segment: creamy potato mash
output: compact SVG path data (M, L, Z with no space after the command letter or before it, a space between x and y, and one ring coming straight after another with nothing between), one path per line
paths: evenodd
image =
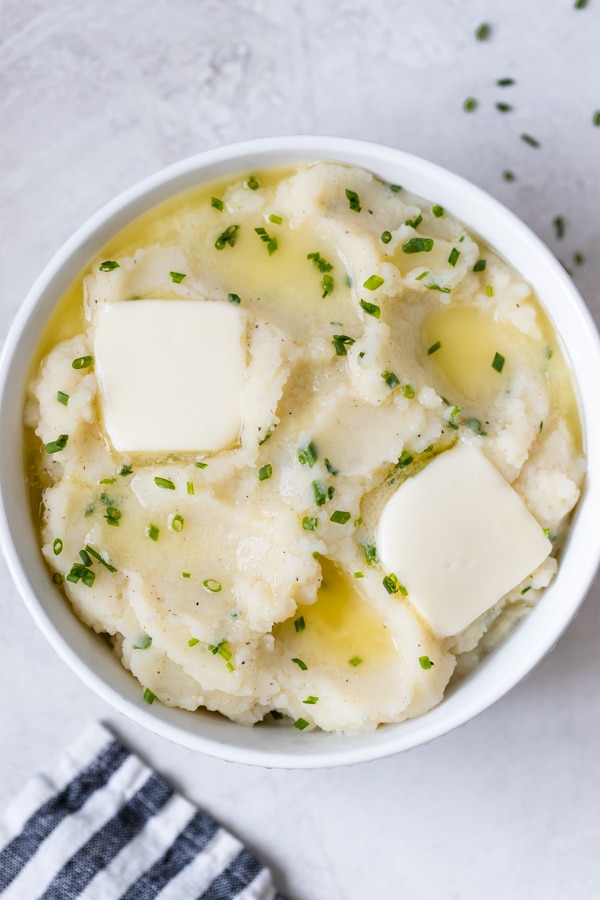
M40 542L53 579L86 625L109 637L115 652L140 683L140 697L191 710L203 707L247 724L278 717L299 728L361 731L421 714L439 702L451 677L472 667L537 601L557 570L556 554L585 476L574 387L557 339L528 283L447 211L363 170L327 162L283 171L256 172L196 189L162 205L115 237L66 296L47 329L31 381L25 412L32 507L40 506ZM470 534L468 559L443 559L428 546L426 522L412 571L435 569L440 596L414 597L403 572L387 569L379 554L380 523L386 526L386 554L395 557L395 498L411 478L435 518L454 504L457 535ZM489 523L504 500L526 526L516 583L507 591L501 577L511 556L511 539L498 541L498 559L482 573L472 526L479 496L469 480L477 466L452 467L471 492L469 523L461 515L460 492L433 491L428 465L466 445L503 477L480 490ZM445 573L468 565L487 585L483 607L475 591L460 615L436 615L445 605L462 603ZM441 633L437 620L468 622L458 634ZM177 338L177 309L191 315ZM220 319L208 345L200 339Z

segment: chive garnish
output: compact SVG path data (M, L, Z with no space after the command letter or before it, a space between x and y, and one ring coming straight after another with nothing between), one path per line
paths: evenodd
M66 406L68 405L69 398L69 394L59 390L60 391L57 391L56 397L57 401Z
M405 222L406 225L416 230L423 220L422 214L418 214L414 219L407 219Z
M310 441L306 447L298 448L297 455L299 462L303 465L307 465L311 468L314 466L318 459L318 453L313 441Z
M233 304L238 305L241 303L241 299L239 295L236 293L228 293L227 298L228 302L232 303Z
M402 388L402 393L404 397L408 399L412 399L416 396L414 388L409 384L405 384Z
M475 36L477 40L482 41L486 40L490 36L491 30L491 26L487 23L483 23L475 30Z
M183 530L184 524L184 518L179 514L175 514L172 519L170 524L173 531L179 533Z
M284 718L283 714L280 711L276 710L272 710L271 709L270 714L274 720L280 720Z
M596 126L600 126L600 110L596 110L593 116L593 124Z
M173 271L170 271L169 274L172 281L173 282L178 284L182 282L185 278L186 274Z
M294 727L301 731L308 727L310 723L306 720L300 716L293 724Z
M437 218L439 218L443 216L445 212L444 208L441 206L436 204L432 207L432 211L433 215Z
M392 239L392 235L390 231L384 230L386 231L383 231L380 237L381 241L385 244L386 244L390 243Z
M281 225L284 219L280 216L275 214L271 214L270 216L269 214L269 221L273 223L274 224Z
M319 699L318 697L311 695L310 694L307 698L302 701L304 704L313 705L317 703Z
M259 236L262 241L267 244L267 250L269 255L272 255L278 248L278 243L276 238L269 235L265 228L261 227L258 227L254 229Z
M121 517L121 511L113 506L106 506L106 513L104 517L107 521L107 524L113 526L119 526Z
M200 469L204 469L208 467L208 464L202 461L198 460L194 463L195 467L196 467Z
M573 259L576 265L580 265L584 263L585 259L582 253L576 251L573 255Z
M181 577L185 579L187 579L191 578L191 573L186 571L182 571L181 573Z
M133 473L133 469L131 464L126 464L122 466L121 467L118 472L119 475L124 477L129 475Z
M448 259L448 263L453 267L455 267L458 260L460 256L460 252L456 248L452 248L451 252Z
M380 287L384 283L384 279L377 275L373 274L364 282L363 287L371 291L373 291Z
M102 564L108 571L113 572L117 572L117 569L104 559L99 552L92 547L87 543L85 549L89 555Z
M194 495L195 491L193 482L189 481L187 481L187 494L190 495Z
M272 468L271 464L267 464L259 468L258 473L258 477L260 481L264 481L272 477Z
M527 133L520 134L521 139L530 146L538 149L541 145L539 141Z
M364 311L369 315L371 315L376 318L380 318L380 308L377 304L370 303L362 299L359 302L359 304Z
M168 479L161 477L155 477L154 482L157 486L164 489L175 490L174 482Z
M324 463L326 468L329 473L335 476L339 474L339 470L334 467L328 458L324 458Z
M472 430L476 434L479 436L486 436L487 432L483 429L481 421L478 419L473 417L469 417L464 420L464 424Z
M396 575L392 573L383 578L382 583L388 594L393 594L399 592L400 588L400 584Z
M151 705L154 701L156 698L154 693L148 688L146 688L143 694L143 698L147 703Z
M334 286L334 280L332 276L328 274L325 274L322 279L321 285L323 289L322 298L323 299L333 292Z
M312 252L307 255L307 259L311 260L317 269L322 273L329 272L333 269L333 265L321 256L319 252Z
M488 284L486 288L486 293L488 297L493 297L494 295L494 290L493 286Z
M199 639L194 637L192 637L187 642L189 647L193 647L199 643Z
M506 103L502 102L497 102L495 105L497 110L501 112L507 112L512 111L513 107L510 105Z
M587 4L587 0L576 0L574 7L576 9L583 9Z
M88 567L80 563L74 563L69 573L66 577L66 580L72 583L77 584L81 579L88 587L92 588L95 578L95 573Z
M160 529L156 526L154 524L150 524L150 525L146 527L145 532L146 536L152 540L156 542L158 539L160 533Z
M526 593L532 589L532 587L533 586L529 585L527 586L520 591L521 595L525 594Z
M116 478L112 477L108 477L106 478L100 479L98 483L100 484L104 484L108 485L113 484L116 482Z
M77 358L72 361L72 368L77 369L77 370L87 368L91 365L93 361L93 356L86 355L81 357Z
M419 662L422 669L427 670L431 669L434 665L433 661L426 655L424 655L419 657Z
M364 578L364 573L360 571L356 571L355 573L354 571L354 578L361 579L359 578Z
M400 191L402 190L402 186L397 184L390 184L390 190L395 193Z
M352 338L346 335L333 335L332 342L336 351L336 355L341 356L346 356L347 352L346 345L350 346L355 343L355 339Z
M502 174L503 179L508 182L511 182L515 180L515 176L513 172L510 170L504 170Z
M436 341L435 343L430 346L427 350L427 355L431 355L438 351L441 347L441 343L440 341Z
M311 531L315 531L318 525L318 519L314 517L307 517L302 518L302 526L304 530Z
M111 260L106 260L99 265L99 270L103 272L108 272L120 267L119 263L115 261Z
M463 105L464 111L471 112L475 110L477 106L477 101L474 97L469 97L464 101Z
M492 362L492 366L496 371L500 373L504 367L505 359L503 355L496 351L494 358Z
M349 208L354 211L359 212L361 211L360 199L357 193L349 189L345 189L345 195L348 200Z
M45 445L45 451L49 454L61 451L65 448L68 442L68 435L64 434L60 434L55 441L50 442Z
M132 643L132 649L148 649L152 644L152 637L148 635L143 635L136 639L135 643Z
M395 372L385 371L380 375L386 383L392 390L400 384L398 377L393 373Z
M312 487L315 501L317 506L321 506L325 504L326 500L328 499L326 490L324 486L321 481L316 480L312 480Z
M59 585L63 584L64 580L64 578L61 574L57 572L53 574L52 579L53 583Z
M346 524L351 517L351 513L347 511L335 510L330 517L330 521L339 524Z
M553 224L555 228L556 236L557 239L562 239L564 235L565 229L565 219L561 216L556 216L553 220Z
M359 656L355 656L348 660L348 661L351 666L356 667L362 663L363 661Z
M365 543L364 547L367 564L371 565L378 564L379 560L375 544Z
M63 542L60 538L56 538L53 543L53 549L54 555L59 556L63 549Z
M247 180L246 185L249 189L254 191L259 188L259 183L255 176L251 175Z
M93 560L92 558L85 549L79 551L80 557L84 565L89 568L93 565Z
M216 197L212 197L211 200L211 206L216 209L220 211L223 211L224 207L224 203L221 199Z
M218 250L222 250L228 245L232 248L236 243L240 226L238 225L230 225L221 234L217 239L214 246Z
M421 237L414 237L405 242L402 246L402 251L408 254L422 252L429 252L433 249L434 243L433 239Z
M396 468L404 468L411 464L414 458L412 454L408 450L403 450L396 464Z
M497 80L496 84L499 86L510 86L514 84L515 83L514 79L510 78L502 78Z
M204 588L209 592L213 593L217 593L222 590L222 586L220 582L215 579L209 578L202 582Z
M291 661L297 665L301 670L305 671L309 668L308 667L304 661L298 658L292 658Z
M298 633L304 630L306 626L305 620L303 616L298 617L294 622L295 631Z
M480 272L485 270L487 262L486 259L480 259L474 264L473 269L474 272Z

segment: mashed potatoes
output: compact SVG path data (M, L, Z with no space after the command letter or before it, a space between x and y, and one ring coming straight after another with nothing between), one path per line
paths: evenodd
M141 683L140 696L190 710L205 707L247 724L285 715L298 727L355 732L420 715L439 702L452 675L472 667L537 600L556 572L555 552L578 498L584 472L577 408L570 377L555 337L528 284L446 211L360 169L323 162L289 171L257 173L197 190L159 209L118 236L62 304L60 325L50 326L30 388L24 419L37 437L29 443L33 490L40 484L42 553L78 616L97 632L108 635L121 661ZM382 510L390 497L441 455L465 444L480 450L523 502L553 545L545 560L455 635L436 634L398 572L387 572L379 558L376 536ZM110 339L97 346L97 325L120 304L222 304L237 310L242 362L239 435L220 449L177 450L161 423L165 405L195 422L229 368L150 352L136 334L111 356ZM144 409L155 410L159 450L121 449L110 426L115 408L101 373L117 366L126 374L129 358L148 375ZM137 409L126 399L125 417Z

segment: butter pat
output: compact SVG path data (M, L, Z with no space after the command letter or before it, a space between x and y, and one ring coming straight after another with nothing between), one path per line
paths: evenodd
M550 553L551 543L520 497L479 449L460 444L436 458L417 474L403 483L385 505L379 520L376 539L379 557L388 573L394 573L407 588L411 602L439 639L459 633L537 568Z
M110 441L117 450L133 452L197 452L221 450L238 441L241 425L241 397L246 365L245 319L240 310L227 304L207 301L159 300L122 301L107 305L98 314L95 332L95 365L104 424Z

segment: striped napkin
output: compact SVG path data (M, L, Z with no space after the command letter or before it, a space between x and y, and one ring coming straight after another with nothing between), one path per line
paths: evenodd
M94 724L69 747L50 769L33 777L0 818L0 896L5 900L114 900L189 900L194 897L215 900L284 900L273 885L270 871L232 835L180 795L159 775L123 746L101 724Z

